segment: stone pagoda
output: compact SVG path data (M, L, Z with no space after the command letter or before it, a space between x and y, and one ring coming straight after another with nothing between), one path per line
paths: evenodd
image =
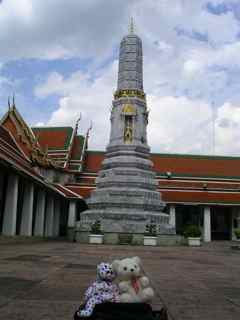
M92 223L100 219L103 232L113 234L126 233L135 235L145 233L146 223L153 223L157 225L157 232L160 234L170 234L175 233L173 227L169 225L169 215L162 212L164 205L161 199L161 195L157 189L158 184L153 171L153 164L150 158L150 149L147 143L147 134L146 129L148 122L148 111L146 101L146 97L143 88L143 70L142 41L134 32L132 23L131 23L129 34L122 39L120 46L118 78L117 90L114 95L114 99L112 103L110 140L107 146L104 160L96 182L96 189L92 192L91 196L87 201L89 209L81 213L80 231L88 231Z

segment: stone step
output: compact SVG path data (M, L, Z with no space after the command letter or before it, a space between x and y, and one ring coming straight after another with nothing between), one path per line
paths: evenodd
M133 236L132 234L124 233L120 233L119 236L119 244L123 245L132 244Z

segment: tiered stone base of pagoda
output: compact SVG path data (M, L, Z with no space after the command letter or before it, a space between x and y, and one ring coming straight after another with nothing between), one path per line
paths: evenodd
M126 244L143 245L143 239L146 228L146 224L153 223L157 226L158 245L175 245L181 242L181 237L177 236L175 232L175 228L168 224L169 218L167 214L160 212L155 212L133 208L128 208L110 207L103 209L92 209L81 213L81 221L78 222L76 230L76 241L83 243L89 243L89 237L91 226L96 220L101 220L101 228L104 235L104 244Z
M81 233L80 238L82 243L88 241L87 235L90 233L91 226L96 220L100 220L103 234L104 232L105 243L110 243L115 244L120 243L143 244L143 238L146 228L146 224L152 223L156 224L157 234L166 236L175 235L175 230L169 223L169 215L162 212L163 204L160 198L160 194L156 191L130 188L126 190L120 188L96 189L89 200L89 205L90 209L81 213L81 220L76 230Z
M147 211L137 211L134 209L128 209L130 210L115 208L109 208L106 210L88 210L83 213L81 217L81 221L79 226L81 231L90 231L91 224L95 222L96 220L100 220L103 233L104 232L119 233L139 233L144 234L146 228L146 224L151 223L155 223L157 227L157 234L175 234L175 229L168 224L168 215L161 213L155 213Z
M157 190L157 182L155 178L155 174L152 170L153 165L149 157L149 148L145 145L120 145L114 146L110 144L107 149L105 161L103 161L102 168L96 181L96 190L92 192L90 199L87 201L89 209L81 213L81 220L78 227L80 232L89 232L92 224L97 220L100 220L103 234L113 234L115 243L118 234L141 235L145 233L147 224L151 223L156 225L157 234L163 234L168 235L175 234L175 230L169 223L169 215L162 212L164 205L161 199L161 195Z

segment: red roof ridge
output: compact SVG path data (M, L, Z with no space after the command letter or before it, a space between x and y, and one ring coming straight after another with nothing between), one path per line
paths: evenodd
M202 154L193 154L175 153L161 153L151 152L150 155L151 156L169 157L174 158L174 157L178 158L182 158L187 157L185 158L201 159L218 160L216 159L222 160L227 159L232 160L240 160L240 156L221 155Z
M67 187L60 184L54 184L57 186L72 194L72 196L73 194L75 198L76 197L82 199L82 197L76 193L67 188Z
M44 130L51 129L55 130L64 129L72 129L73 131L73 127L69 126L32 126L31 129L34 130Z
M16 140L12 133L5 127L1 124L0 123L1 128L8 133L10 137L13 141L17 148L20 153L25 159L26 160L30 163L31 163L30 159L27 156L19 145L19 144ZM12 146L10 146L4 139L4 143L6 143L12 150Z

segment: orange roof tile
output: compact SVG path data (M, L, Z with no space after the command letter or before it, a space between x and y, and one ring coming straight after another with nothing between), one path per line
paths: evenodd
M54 184L55 187L62 193L67 197L70 198L76 199L83 198L76 192L75 192L69 188L65 186L63 186L59 184Z
M191 176L196 177L228 178L230 179L235 178L240 179L240 157L209 156L191 155L157 154L151 154L151 158L154 165L153 169L159 174L164 174L165 176L166 172L171 172L172 176L191 177ZM87 155L85 165L85 171L90 172L97 172L100 170L102 162L104 158L104 152L94 151L87 151Z
M105 154L104 152L92 151L87 151L86 156L85 164L84 165L84 171L91 172L97 172L100 170L102 162L104 158Z
M71 160L80 160L82 154L82 150L84 141L84 136L75 136L74 138L72 150L71 155Z
M77 194L83 198L85 199L89 197L90 197L92 190L96 189L95 188L91 188L82 186L72 185L67 185L66 187L70 190Z
M69 148L73 132L73 128L69 127L36 127L32 129L39 142L41 146L53 150L53 149L58 150L64 150Z
M173 176L187 176L210 177L230 177L228 178L236 177L240 178L240 157L230 157L212 156L182 155L160 154L151 154L151 157L154 164L154 170L159 173L163 174L167 172L171 172Z
M167 202L182 203L211 203L232 204L240 204L240 192L219 192L197 191L185 191L165 190L161 190L162 197L163 201Z
M31 152L30 148L29 147L22 139L22 137L18 134L16 126L10 118L8 117L4 122L3 126L13 135L18 145L26 156L30 158Z

